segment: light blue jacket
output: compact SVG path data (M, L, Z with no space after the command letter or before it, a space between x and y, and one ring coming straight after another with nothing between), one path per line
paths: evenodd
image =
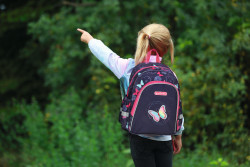
M113 72L120 81L120 84L122 99L127 91L129 84L129 78L131 74L132 70L135 66L135 64L134 59L128 58L130 59L125 59L121 58L115 53L105 45L104 45L102 41L96 39L92 39L88 44L89 47L92 53L108 68ZM162 141L168 141L172 139L170 135L151 135L141 134L139 136L153 140ZM175 135L180 135L184 129L184 119L183 117L182 125L180 129ZM151 56L149 61L152 62L156 62L155 57L156 56Z

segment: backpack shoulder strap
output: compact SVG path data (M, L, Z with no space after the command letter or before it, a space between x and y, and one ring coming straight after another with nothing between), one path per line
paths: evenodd
M133 69L135 65L134 59L131 59L130 57L129 62L126 69L125 70L124 74L123 75L119 80L120 80L120 87L122 98L122 100L125 96L127 92L129 85L129 78Z

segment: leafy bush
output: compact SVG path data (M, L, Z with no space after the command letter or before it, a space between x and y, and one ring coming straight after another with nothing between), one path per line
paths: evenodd
M215 149L212 151L207 152L207 151L203 149L203 147L199 146L193 151L186 151L182 152L179 154L174 156L173 161L173 166L176 167L228 167L248 167L249 165L249 161L244 162L246 163L240 164L234 159L231 159L230 156L225 155L221 154L219 150Z
M123 153L124 147L123 143L124 139L123 134L116 118L107 105L103 107L97 106L94 108L89 108L83 105L84 98L82 98L73 88L70 89L58 99L52 99L52 102L46 107L45 112L41 111L38 104L34 101L31 105L23 104L16 104L15 109L24 116L23 127L28 135L27 137L17 136L16 137L22 146L20 151L22 159L15 159L11 162L9 164L15 163L14 160L26 166L90 166L118 166L126 162L128 157ZM10 159L10 156L4 158Z
M4 150L8 150L12 151L19 150L22 148L22 145L19 140L19 137L23 138L27 137L27 132L24 126L23 127L23 123L25 120L25 115L17 111L15 107L7 107L9 108L5 108L0 111L0 140L1 138L0 147L0 153Z
M92 55L87 46L82 44L79 40L80 35L75 29L79 27L87 30L95 37L101 40L123 58L134 54L137 34L140 29L149 23L156 22L166 25L170 30L174 39L176 54L175 65L170 65L169 56L164 57L164 62L169 65L176 73L179 79L181 87L181 95L183 103L183 111L185 118L185 130L183 136L183 146L189 150L196 150L197 146L203 144L202 150L209 153L217 149L220 155L209 159L208 163L213 161L218 162L221 156L227 155L226 163L232 158L240 163L246 161L249 156L249 131L246 127L247 117L247 110L246 105L248 76L245 72L244 61L250 50L249 45L250 37L249 14L246 10L250 2L242 1L219 1L215 0L205 1L192 1L180 2L176 0L168 1L157 1L141 0L132 2L126 1L101 0L103 1L87 1L95 4L85 8L80 7L74 8L63 8L53 16L44 15L37 21L29 24L29 32L33 39L22 53L27 57L42 57L46 55L46 63L40 65L40 73L45 79L45 83L51 90L48 103L43 111L36 102L29 105L14 106L15 111L10 114L5 114L1 122L3 126L2 131L11 130L10 135L1 135L1 142L12 143L13 149L19 149L23 160L23 164L34 166L83 166L119 166L127 161L128 155L122 151L126 146L127 142L120 129L117 121L120 101L119 84L112 73Z

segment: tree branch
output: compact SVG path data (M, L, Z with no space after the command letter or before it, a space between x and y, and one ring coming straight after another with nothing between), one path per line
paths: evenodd
M95 3L77 3L66 1L62 1L62 4L65 5L76 7L84 7L93 6L97 4Z

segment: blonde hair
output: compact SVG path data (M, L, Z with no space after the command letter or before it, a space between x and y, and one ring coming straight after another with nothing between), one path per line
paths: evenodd
M174 47L172 39L169 31L164 25L160 24L150 24L146 26L143 29L138 32L137 45L135 56L135 63L136 65L141 63L144 62L145 59L149 48L152 49L156 49L158 53L161 57L169 50L170 50L171 60L172 65L174 61Z

